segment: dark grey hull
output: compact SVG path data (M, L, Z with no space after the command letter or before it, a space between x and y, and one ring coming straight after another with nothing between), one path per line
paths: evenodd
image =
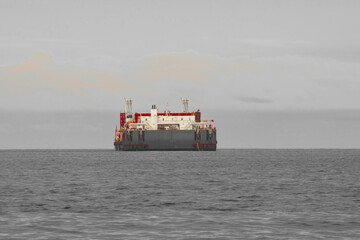
M120 142L114 142L115 150L120 151L216 151L217 140L216 139L216 130L200 130L196 131L192 130L168 130L146 131L127 131L125 130L121 132L124 141Z

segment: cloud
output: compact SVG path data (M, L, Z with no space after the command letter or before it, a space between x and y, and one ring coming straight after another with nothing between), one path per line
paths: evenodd
M220 107L219 99L228 102L227 107L236 108L262 109L305 108L357 109L358 95L356 91L359 82L356 77L359 73L358 62L340 62L330 59L313 58L298 56L286 56L267 58L248 58L242 57L228 58L190 53L171 53L159 55L154 55L136 59L120 59L114 56L108 57L95 56L90 59L69 59L66 64L57 64L48 53L38 53L27 61L8 67L0 69L0 100L23 106L42 105L41 101L48 102L52 98L52 105L86 105L110 106L119 97L118 93L138 99L149 99L157 95L164 101L168 101L172 97L169 93L181 96L186 96L198 102L204 101L208 105ZM206 98L203 90L211 94L212 98ZM102 98L102 103L96 100ZM162 92L161 96L156 92Z
M44 89L55 89L77 94L85 94L87 90L95 89L107 92L117 93L134 88L130 84L125 81L118 75L108 72L100 71L84 68L75 67L68 65L58 65L53 62L50 54L44 53L37 53L29 60L16 65L4 68L0 72L0 83L3 90L15 91L22 87L22 90L35 90L40 88Z
M216 66L216 59L209 57L198 56L191 54L167 54L165 55L153 56L144 60L141 64L143 69L143 73L139 77L146 81L151 82L167 79L175 79L181 81L202 81L200 82L208 81L211 73L213 73Z
M254 63L244 59L224 59L214 56L203 56L192 53L184 53L166 54L151 56L127 64L127 68L116 74L111 72L111 69L117 69L118 65L115 66L109 62L103 62L98 59L98 64L102 65L101 69L108 69L108 71L94 70L97 67L83 66L76 64L56 64L52 59L51 55L47 53L37 53L28 60L13 66L6 67L0 70L0 83L2 88L2 92L15 92L20 93L44 89L59 90L78 95L82 95L93 89L106 92L117 93L136 89L138 91L148 91L153 82L175 80L180 82L199 83L214 81L241 72L245 72L250 73L259 70L259 66ZM109 65L109 67L104 66L104 64Z
M186 82L192 81L197 82L205 82L217 79L225 75L243 71L249 72L250 71L254 71L256 68L255 64L245 60L227 60L212 56L202 56L191 53L185 53L181 54L167 54L148 57L141 62L140 68L142 72L138 77L147 82L151 82L169 79L173 79Z
M51 63L51 57L49 54L43 53L38 53L34 55L33 55L31 59L22 63L9 67L4 70L6 73L13 74L19 74L32 72L37 71L41 71L46 70L49 66L50 61Z
M241 102L250 103L256 103L260 104L265 103L271 103L274 101L267 99L254 97L238 96L236 99Z
M78 43L80 42L72 40L66 39L50 38L35 38L31 40L34 42L46 43L63 44L71 44Z

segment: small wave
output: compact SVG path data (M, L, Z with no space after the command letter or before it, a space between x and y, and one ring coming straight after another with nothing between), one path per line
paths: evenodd
M220 183L223 181L213 180L208 180L204 182L213 183Z
M237 209L231 208L226 208L210 207L206 207L204 208L198 208L195 210L204 211L234 211Z
M237 198L241 199L240 198L252 199L257 198L261 198L261 196L257 195L250 195L248 196L238 196Z
M167 206L176 205L176 203L174 202L164 202L166 203L162 203L159 205Z
M221 199L221 201L232 202L239 202L239 200L237 199Z

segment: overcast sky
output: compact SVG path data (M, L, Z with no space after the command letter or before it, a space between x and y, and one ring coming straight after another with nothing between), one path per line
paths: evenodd
M190 109L201 109L205 118L216 119L219 133L219 147L254 147L299 148L324 147L355 148L360 146L360 1L238 1L65 1L27 1L1 0L0 5L0 149L11 148L112 148L113 130L118 121L118 112L124 109L123 98L133 97L135 111L149 111L151 104L157 104L162 111L168 102L171 111L180 111L179 97L190 97ZM26 138L31 135L32 142L19 145L19 137L23 132ZM88 142L91 135L94 139Z

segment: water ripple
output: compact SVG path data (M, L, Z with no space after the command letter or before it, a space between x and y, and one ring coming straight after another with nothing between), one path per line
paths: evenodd
M360 239L360 150L220 150L216 152L138 152L132 153L108 151L24 150L20 151L0 151L0 239Z

